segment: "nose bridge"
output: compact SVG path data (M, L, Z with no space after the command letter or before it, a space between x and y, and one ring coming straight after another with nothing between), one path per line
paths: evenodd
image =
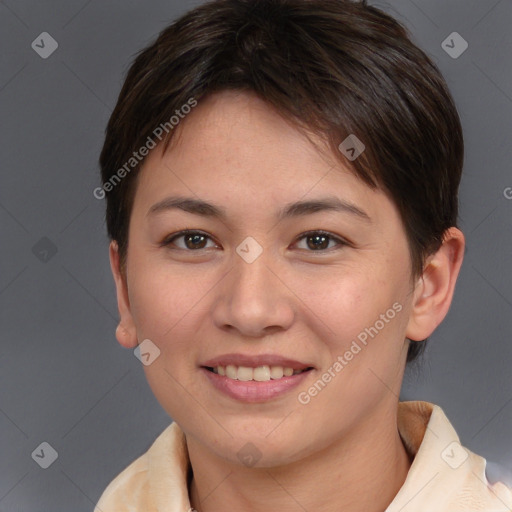
M275 327L287 328L293 320L293 313L290 301L290 294L287 289L278 278L274 258L270 251L263 250L262 246L256 246L253 241L249 240L239 246L233 256L233 266L222 289L222 296L218 302L215 314L215 319L219 327L228 326L235 328L242 334L250 336L258 336L267 332L269 327Z
M269 268L273 267L269 251L263 251L255 257L253 253L254 249L250 248L246 255L241 255L242 249L238 248L237 254L234 258L234 283L236 292L243 294L246 300L255 300L260 301L265 299L264 294L270 295L275 284L273 281L276 278Z
M268 314L274 306L272 304L276 297L277 292L276 288L275 277L271 271L272 263L269 250L263 250L258 254L257 248L251 246L249 241L249 251L246 253L241 252L248 247L241 244L237 250L237 254L234 258L234 271L233 280L231 288L231 297L232 307L241 308L241 313L256 315L261 315Z

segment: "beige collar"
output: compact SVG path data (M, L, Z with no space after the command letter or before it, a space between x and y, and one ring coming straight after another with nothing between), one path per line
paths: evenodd
M485 475L486 460L463 447L454 429L439 406L423 401L399 402L397 420L399 433L409 454L414 458L405 482L386 512L510 512L512 508L512 491L502 483L489 484ZM137 459L113 480L102 495L94 512L131 512L138 509L147 512L189 512L191 508L188 491L188 477L190 466L185 435L177 423L172 423L158 437L147 452Z

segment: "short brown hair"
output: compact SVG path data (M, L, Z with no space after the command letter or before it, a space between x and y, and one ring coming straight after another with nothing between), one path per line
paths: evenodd
M457 223L458 189L463 163L463 138L461 124L453 99L439 70L429 57L412 42L407 29L392 17L362 0L214 0L189 11L161 32L152 44L139 52L130 68L108 125L100 159L102 181L105 186L131 157L134 150L145 143L158 125L166 125L174 112L193 98L198 101L217 91L230 89L255 93L301 130L321 135L341 161L372 188L379 187L387 193L399 210L410 248L413 279L422 274L425 257L440 248L444 231ZM106 197L106 221L109 237L118 242L122 267L126 260L129 221L137 182L138 165L108 190ZM337 147L351 133L363 142L366 150L356 159L350 162ZM407 362L414 360L424 349L423 343L410 343ZM171 126L163 143L166 149L173 135Z

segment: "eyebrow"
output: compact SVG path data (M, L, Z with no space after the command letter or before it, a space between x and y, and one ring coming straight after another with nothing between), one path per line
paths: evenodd
M371 222L370 216L364 211L352 203L334 196L329 196L311 200L307 200L290 203L284 206L276 215L277 219L281 220L292 217L303 216L323 211L331 211L347 213L367 222ZM215 218L223 221L227 221L227 214L225 208L195 198L178 196L171 196L162 200L151 206L147 213L147 216L152 216L158 213L174 209L180 209L186 212L206 217Z

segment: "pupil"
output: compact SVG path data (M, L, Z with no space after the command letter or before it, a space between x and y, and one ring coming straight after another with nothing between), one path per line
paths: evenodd
M327 247L328 245L327 237L324 235L316 235L308 237L308 240L312 240L316 241L314 243L318 242L321 239L323 239L323 244L322 242L320 246L318 245L314 245L309 247L315 249L322 249Z
M191 249L198 248L197 242L201 240L202 238L204 242L204 235L198 234L191 234L186 237L186 244L188 248L193 248ZM203 246L199 247L202 248L202 247ZM191 242L190 244L188 243Z

